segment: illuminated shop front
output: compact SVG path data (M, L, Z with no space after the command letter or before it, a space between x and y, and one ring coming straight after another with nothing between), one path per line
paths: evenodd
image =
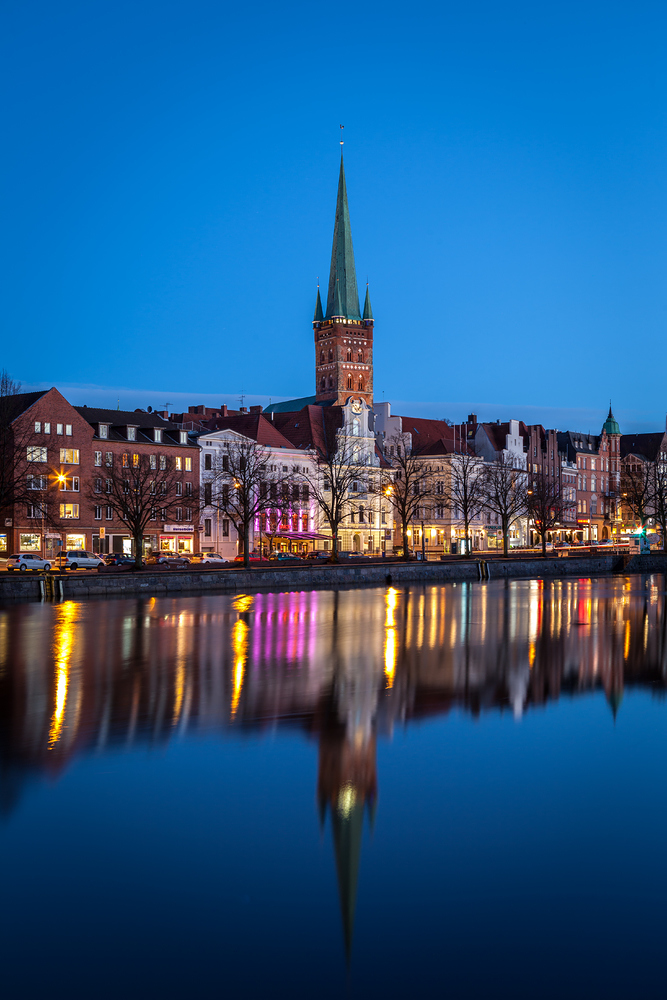
M194 552L194 529L192 524L165 524L163 531L159 537L159 548L161 552L168 552L184 554L190 554Z

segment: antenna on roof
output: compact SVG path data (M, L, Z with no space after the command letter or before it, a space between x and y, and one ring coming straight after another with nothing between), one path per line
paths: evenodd
M242 407L244 405L245 395L243 388L241 390L241 395L240 393L239 400Z
M168 411L170 405L171 405L170 401L166 401L163 405L164 405L164 410L167 411Z
M120 401L118 397L117 402L117 410L120 410Z

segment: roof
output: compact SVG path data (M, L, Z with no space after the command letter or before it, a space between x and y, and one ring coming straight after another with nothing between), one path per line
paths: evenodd
M324 408L317 405L308 405L297 412L277 414L275 424L288 440L292 442L292 446L298 448L315 448L323 458L327 456L336 439L336 433L343 425L343 409L339 406L331 406Z
M625 458L629 455L636 455L650 462L655 461L658 457L660 451L663 450L663 442L666 436L664 432L654 432L629 435L622 435L620 441L620 448L621 458Z
M373 314L370 300L369 287L367 282L365 301L362 319L365 320L369 320L373 319Z
M361 320L355 266L342 151L341 158L335 220L326 311L326 319L338 316Z
M483 423L476 425L483 428L493 447L496 452L501 452L507 447L507 437L510 432L510 421L504 421L506 422ZM526 445L527 445L530 434L527 427L523 421L518 421L519 429L519 436L523 438Z
M298 411L307 405L330 406L336 401L334 399L328 400L319 400L316 395L294 399L272 404L263 411L265 414L270 413L281 413L288 412L290 413Z
M620 434L620 427L613 415L611 405L610 405L608 417L603 426L602 430L609 435L616 435Z
M242 415L211 418L201 430L198 437L205 437L207 432L229 430L233 431L255 441L262 446L277 448L294 448L293 444L289 441L271 421L266 419L262 414L244 414Z
M51 390L43 390L29 393L18 393L0 397L0 405L2 409L3 417L3 421L12 422Z
M592 454L597 453L599 449L600 439L598 435L579 432L565 431L557 433L558 448L559 452L566 454L566 458L570 461L575 461L577 453L583 453Z
M176 429L176 425L155 412L148 412L140 409L129 411L84 406L74 407L90 424L103 423L113 426L133 426L151 429L155 428Z

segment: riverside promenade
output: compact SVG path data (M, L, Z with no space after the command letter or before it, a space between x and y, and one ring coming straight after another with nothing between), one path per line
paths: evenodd
M657 553L639 556L612 554L563 558L525 558L462 559L443 562L394 562L325 564L255 565L249 570L235 566L222 569L207 569L119 571L35 574L3 574L0 578L0 601L57 600L136 595L159 596L191 593L301 590L324 588L399 585L410 583L429 584L464 581L483 581L502 578L525 579L587 577L616 573L639 574L667 572L667 554Z

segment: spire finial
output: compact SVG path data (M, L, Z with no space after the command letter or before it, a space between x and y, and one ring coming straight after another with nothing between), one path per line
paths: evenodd
M340 131L341 138L340 142L341 150L341 156L342 154L342 148L344 144L344 141L342 137L343 135L344 124L340 124L339 129L340 127L341 133Z

